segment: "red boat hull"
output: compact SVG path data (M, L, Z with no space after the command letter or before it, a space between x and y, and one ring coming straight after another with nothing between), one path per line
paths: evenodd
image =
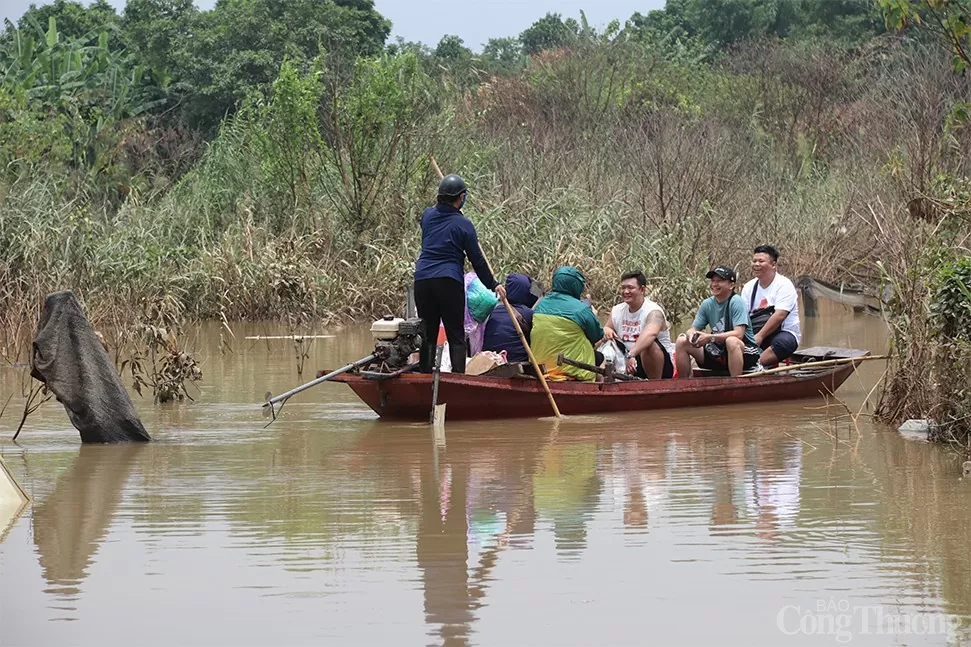
M818 397L822 393L835 392L855 369L854 362L802 375L782 373L748 378L708 377L679 380L658 380L604 383L548 382L562 414L575 415L785 400ZM448 420L468 420L551 416L553 411L539 381L534 379L485 377L442 373L439 387L439 403L446 403ZM431 408L433 375L408 373L390 379L376 380L357 374L348 373L335 377L334 381L346 383L364 402L382 418L413 420L428 420Z

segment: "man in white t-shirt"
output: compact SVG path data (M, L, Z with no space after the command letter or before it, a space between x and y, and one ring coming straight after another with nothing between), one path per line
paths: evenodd
M624 302L612 307L610 319L604 326L605 340L622 342L626 350L628 375L651 379L671 379L674 375L674 349L670 339L669 327L662 306L646 298L646 277L641 271L625 273L621 278L621 295Z
M761 245L755 248L751 267L754 278L743 286L741 297L749 310L756 341L763 350L760 361L763 366L775 365L791 356L797 350L801 337L797 291L791 280L777 272L778 250L770 245Z

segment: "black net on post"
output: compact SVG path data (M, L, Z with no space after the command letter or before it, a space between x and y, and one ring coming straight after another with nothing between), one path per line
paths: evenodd
M82 443L146 442L151 439L138 417L132 402L106 351L86 317L78 301L70 290L50 294L46 297L33 345L31 361L31 375L44 383L64 406L72 424L79 430Z

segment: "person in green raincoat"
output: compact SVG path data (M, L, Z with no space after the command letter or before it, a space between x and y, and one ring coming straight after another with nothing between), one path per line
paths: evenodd
M580 362L593 365L597 364L594 346L604 339L604 330L589 305L579 299L585 288L585 279L581 272L573 267L566 266L558 269L553 274L552 291L542 298L534 310L531 344L532 350L538 362L545 363L548 371L547 379L555 381L576 380L593 382L597 375L589 371L566 365L558 366L556 362L558 354Z

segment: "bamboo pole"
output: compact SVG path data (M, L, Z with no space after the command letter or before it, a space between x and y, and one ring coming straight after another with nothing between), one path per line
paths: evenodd
M517 314L504 294L501 299L514 324L516 330L537 376L548 398L556 418L562 417L555 400L544 375L527 341L518 321Z
M503 304L510 316L522 344L526 351L531 364L548 398L554 413L557 418L562 417L558 407L544 375L527 341L520 325L518 321L517 314L508 300L504 293L499 296ZM440 179L445 177L435 160L434 157L430 156L430 162ZM480 245L480 252L494 278L495 273L487 257L482 250Z
M842 364L859 362L873 360L879 360L888 359L889 355L880 355L876 356L864 356L853 358L843 358L794 364L753 373L744 374L738 377L745 378L749 378L762 376L794 370L812 367L833 366Z

